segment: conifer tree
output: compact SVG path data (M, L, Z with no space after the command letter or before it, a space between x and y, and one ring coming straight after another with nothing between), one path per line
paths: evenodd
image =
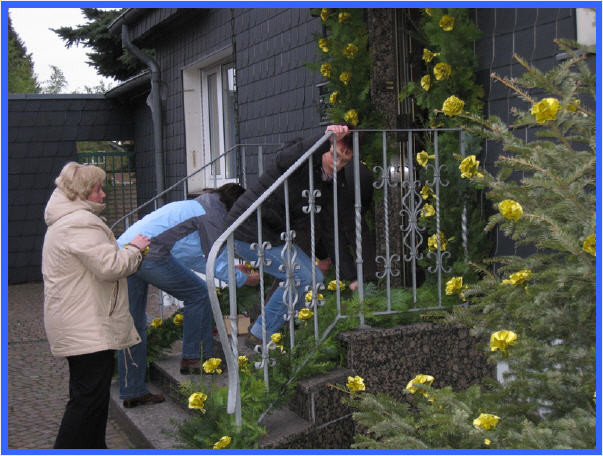
M35 74L31 54L27 53L27 50L23 42L12 26L11 16L9 12L8 19L8 93L40 93L40 87Z
M570 57L546 74L517 57L526 72L517 80L492 76L516 94L523 107L514 110L515 122L509 126L497 118L484 119L465 111L454 99L444 103L442 110L463 120L468 130L489 140L502 142L503 152L497 162L497 174L493 175L475 165L462 167L467 177L484 185L496 214L490 217L486 230L498 226L518 245L530 245L536 252L525 257L511 256L492 258L482 266L474 265L482 277L477 283L465 285L458 281L453 288L468 299L470 306L458 306L446 322L470 326L474 335L489 338L491 344L482 347L490 353L491 362L508 362L508 370L501 384L493 379L457 392L423 372L414 373L407 386L408 402L399 402L388 396L365 393L352 395L349 401L357 410L353 416L365 432L356 436L356 447L372 448L595 448L596 439L596 119L594 110L596 76L588 66L595 60L594 49L559 40L559 47Z

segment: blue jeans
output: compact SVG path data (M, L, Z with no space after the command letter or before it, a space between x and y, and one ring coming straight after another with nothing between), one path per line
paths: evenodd
M136 273L128 277L128 288L130 312L133 318L135 326L142 340L140 343L130 348L130 354L122 350L118 351L118 376L121 399L132 399L149 393L145 383L146 373L146 308L148 285L151 284L173 296L177 299L183 301L184 309L182 357L186 359L201 358L201 342L203 342L203 358L213 357L213 317L206 282L172 256L157 261L144 260Z
M323 275L319 268L313 265L311 259L304 253L300 247L294 244L297 252L295 263L300 266L299 270L294 270L294 279L300 282L297 288L297 297L296 309L301 309L305 304L305 287L308 286L312 287L312 268L314 267L316 271L316 283L324 281ZM284 316L287 312L287 307L284 302L283 298L285 290L279 286L265 305L266 335L268 342L271 335L279 330L283 325L285 321ZM278 245L264 251L266 259L270 259L272 263L268 266L264 266L264 271L276 278L282 280L286 280L286 273L279 270L279 266L284 264L280 253L285 249L285 245ZM237 255L249 261L257 261L257 250L251 250L249 243L235 240L235 251ZM260 316L250 329L251 334L262 340L262 323Z

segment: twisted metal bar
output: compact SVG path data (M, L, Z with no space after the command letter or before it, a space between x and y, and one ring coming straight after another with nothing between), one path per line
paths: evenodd
M359 140L357 132L353 132L353 149L354 171L354 190L355 202L354 206L355 210L355 230L356 252L357 285L358 297L360 303L364 302L364 283L363 270L362 247L362 212L361 214L362 207L360 189L360 169L359 165L360 161L359 154ZM365 325L364 313L360 312L360 319L361 327Z
M288 180L285 180L284 185L285 206L286 220L286 231L281 234L281 239L285 241L285 248L281 250L281 257L284 263L279 266L279 270L286 273L286 278L285 282L280 281L279 286L285 290L283 294L283 302L287 308L287 312L284 316L284 320L289 322L290 336L290 349L293 350L295 337L294 330L295 309L298 299L298 294L297 287L299 287L299 280L295 280L294 275L295 270L299 270L300 266L295 261L297 257L297 250L293 243L295 236L295 231L291 230L289 194Z
M463 209L461 219L462 240L464 253L464 260L467 264L469 260L468 255L468 237L467 214L467 203L465 198L463 204ZM464 157L466 156L466 151L465 134L462 129L459 134L460 138L460 142L461 156Z

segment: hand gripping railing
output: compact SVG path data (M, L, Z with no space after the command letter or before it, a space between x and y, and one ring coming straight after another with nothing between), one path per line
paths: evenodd
M329 132L319 139L315 144L296 160L294 164L283 174L248 208L242 213L214 243L208 256L206 271L207 283L214 283L215 273L215 263L218 255L226 241L229 267L229 285L231 337L231 344L229 342L215 287L208 287L209 294L213 315L223 349L228 373L229 388L227 410L229 414L235 414L235 423L240 426L242 422L241 413L239 373L238 368L238 339L236 319L237 313L235 274L233 266L234 260L234 232L256 212L267 199L298 169L307 161L310 161L310 170L312 156L317 149L326 142L333 133ZM259 254L260 278L263 271L263 261ZM264 337L263 357L266 357L266 338ZM262 248L260 228L260 244L257 248ZM314 252L311 258L314 262ZM265 332L265 323L262 328ZM316 297L316 291L312 295ZM262 308L262 319L264 314Z

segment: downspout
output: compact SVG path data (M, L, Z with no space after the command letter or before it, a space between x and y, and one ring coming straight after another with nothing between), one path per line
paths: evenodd
M130 41L128 28L127 24L122 23L122 47L126 49L143 62L151 71L151 92L147 100L147 104L151 110L152 115L155 163L156 193L160 193L165 189L164 170L163 133L163 126L160 91L161 77L159 66L155 60L143 52ZM158 200L159 205L163 205L163 197Z

